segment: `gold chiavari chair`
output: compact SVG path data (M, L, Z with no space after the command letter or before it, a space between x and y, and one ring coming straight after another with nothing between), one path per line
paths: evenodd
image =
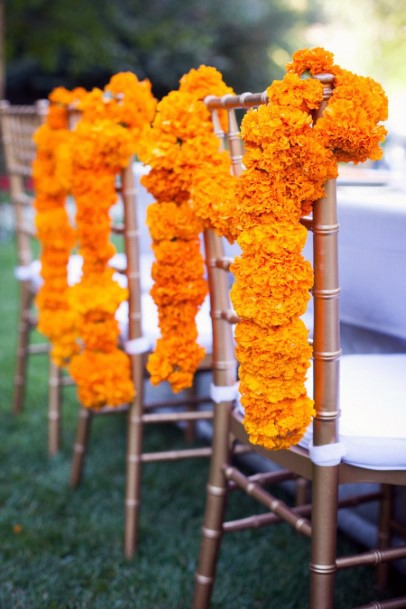
M234 439L243 445L250 444L243 426L243 414L239 406L233 338L231 324L239 321L232 309L228 295L229 285L226 272L230 261L225 258L222 240L210 230L205 233L205 244L209 278L213 335L214 421L213 446L193 604L193 609L205 609L209 607L215 579L216 565L222 538L225 533L285 521L311 540L310 577L310 609L333 609L336 571L362 565L377 565L377 584L384 585L389 561L406 558L406 546L394 547L390 545L393 523L391 519L393 487L406 484L406 441L405 436L406 354L390 355L352 355L340 357L338 261L338 230L335 179L326 183L326 197L315 203L312 216L302 220L313 234L314 289L313 390L317 415L300 443L287 450L271 451L251 444L252 449L265 458L312 482L312 503L291 507L264 488L276 475L267 473L245 475L232 461ZM337 556L336 549L338 508L378 499L381 503L377 547L352 556ZM234 110L262 104L265 96L245 94L237 97L207 98L206 102L217 125L216 114L219 108L228 108L230 118L229 149L237 164L240 153L236 147ZM231 521L225 519L227 492L236 488L244 491L268 509L267 513ZM381 491L338 500L339 485L369 483L381 484ZM364 605L362 609L383 608L392 609L406 607L406 597ZM332 77L325 75L325 101L331 94ZM338 427L339 415L341 419L341 434ZM338 400L339 385L341 394L340 407Z
M132 403L115 408L108 406L101 409L80 408L72 460L70 482L71 488L77 488L82 480L92 419L96 416L118 413L128 413L126 458L127 462L125 508L124 550L126 558L133 558L137 547L140 511L141 503L141 488L142 468L145 463L203 457L209 457L211 453L211 446L185 447L174 450L144 451L143 442L145 426L164 423L184 424L185 441L188 445L195 440L195 426L198 421L210 421L213 416L212 409L199 409L199 405L211 402L210 398L198 395L194 387L187 397L175 398L172 394L160 400L146 401L144 382L147 378L146 366L147 358L157 337L157 318L148 314L156 307L150 295L143 290L141 278L140 231L143 227L138 226L137 197L133 161L119 175L118 191L122 200L124 213L122 225L114 227L114 233L122 236L126 262L120 268L129 292L129 299L117 314L122 330L122 347L130 355L132 376L137 393ZM211 370L211 340L210 323L207 315L207 333L203 321L199 338L206 348L207 354L198 371L203 373Z
M16 276L20 282L20 305L16 369L14 383L14 393L13 412L18 415L22 410L27 380L27 365L29 354L48 353L49 344L32 343L31 337L37 322L33 306L33 300L41 284L40 263L36 258L37 253L34 246L35 234L33 221L34 213L32 203L32 165L36 152L33 136L38 127L44 122L48 109L48 100L40 100L34 105L28 106L12 105L4 100L0 102L0 117L6 169L9 179L10 197L14 213L17 247L18 265L16 269ZM48 381L49 393L48 413L49 421L49 453L54 454L59 450L60 402L60 387L65 381L58 367L50 360Z

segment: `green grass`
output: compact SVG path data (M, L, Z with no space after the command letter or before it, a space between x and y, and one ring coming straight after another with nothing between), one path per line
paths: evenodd
M118 416L97 419L94 425L84 482L76 492L67 487L77 408L74 388L64 389L64 446L57 458L47 459L47 362L45 356L36 356L29 367L29 382L24 413L16 418L11 415L12 383L17 317L18 287L11 272L15 263L13 242L0 242L0 465L0 609L188 609L191 603L208 466L207 460L145 465L143 480L143 500L139 552L134 560L125 561L122 551L123 523L123 500L125 481L125 418ZM222 546L212 609L304 609L307 605L307 571L308 543L283 524L266 530L238 533L226 537ZM337 609L344 609L372 598L373 572L366 568L353 574L345 572L338 575ZM181 440L181 433L174 427L152 427L147 436L147 447L176 447ZM230 505L230 512L236 514L251 506L249 499L235 494ZM351 550L352 545L340 536L340 550Z

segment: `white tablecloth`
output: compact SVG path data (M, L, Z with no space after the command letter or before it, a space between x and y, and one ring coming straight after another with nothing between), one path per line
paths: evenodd
M339 262L341 294L340 301L341 322L406 339L406 192L395 190L385 186L360 187L339 186L337 194L340 230L339 235ZM309 255L311 245L311 237L305 249Z

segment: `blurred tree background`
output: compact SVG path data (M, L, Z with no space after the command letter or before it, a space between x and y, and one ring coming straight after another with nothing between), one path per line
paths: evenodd
M99 0L1 0L5 8L6 97L15 103L27 103L37 98L46 96L53 87L61 84L70 87L81 85L87 88L104 85L112 74L118 71L131 70L141 78L149 78L153 84L155 96L160 97L177 86L180 75L201 64L213 65L223 72L226 82L238 90L263 90L272 79L282 74L283 67L293 51L306 45L305 33L309 25L321 19L320 0L172 0L115 0L111 2Z
M380 81L391 94L402 89L406 94L406 1L402 0L345 0L327 3L320 0L200 0L54 0L0 0L0 94L5 95L14 103L27 103L47 95L54 86L63 85L70 88L80 85L90 88L105 85L111 75L119 71L131 70L141 78L149 78L153 84L154 93L159 98L177 86L181 75L202 63L216 66L224 75L226 82L240 92L244 90L258 91L283 74L285 64L296 49L308 46L322 45L334 52L337 63L356 72L369 75Z

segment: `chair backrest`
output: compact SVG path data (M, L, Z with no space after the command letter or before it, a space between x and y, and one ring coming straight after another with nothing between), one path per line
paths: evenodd
M238 320L230 302L229 289L230 283L227 275L233 258L226 255L226 248L225 239L221 238L214 230L206 229L204 235L205 256L207 268L213 336L213 382L215 386L234 386L236 382L236 376L237 366L232 327ZM237 109L252 107L265 102L267 98L265 94L252 95L247 93L245 96L235 96L227 95L220 97L211 96L206 98L205 102L211 113L213 129L220 142L220 148L229 152L233 175L238 176L243 170L242 158L243 150L236 113ZM228 110L228 127L227 132L223 131L218 111ZM241 97L245 100L246 107L241 101Z
M26 265L32 261L31 240L34 233L32 227L32 198L29 193L31 185L29 180L32 176L32 164L35 158L36 150L33 138L34 133L44 121L48 110L48 101L40 100L34 105L27 106L13 105L3 99L0 103L0 117L5 165L9 180L9 189L15 217L19 264Z
M314 275L313 300L314 304L313 321L313 390L316 412L314 423L314 445L334 443L337 439L339 361L340 355L338 261L338 229L335 179L326 183L326 196L314 204L312 217L304 217L301 221L313 234L313 264ZM208 269L213 330L213 363L214 385L231 386L236 382L236 365L232 325L238 322L238 317L232 309L229 296L229 280L225 271L229 270L232 260L224 255L223 239L210 230L205 231L206 262ZM243 169L242 158L242 146L235 110L246 110L267 102L266 93L257 94L245 93L239 96L209 97L205 101L212 114L213 127L223 146L229 152L234 175L239 175ZM314 119L321 115L332 91L331 80L327 77L324 81L324 99ZM218 117L219 110L228 109L228 132L223 134Z

